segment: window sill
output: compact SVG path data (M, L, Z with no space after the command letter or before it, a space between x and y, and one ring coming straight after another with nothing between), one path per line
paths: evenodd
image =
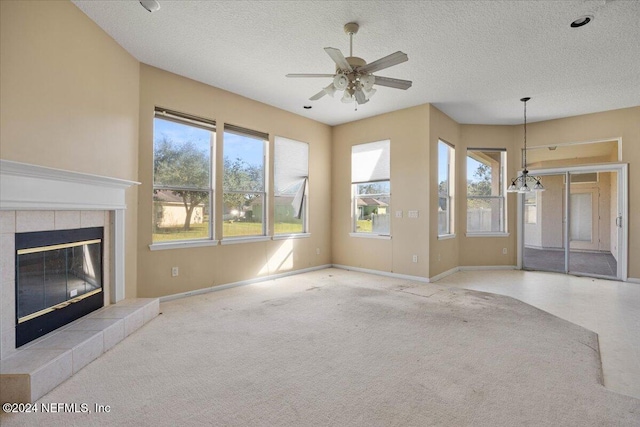
M220 241L221 245L236 244L244 243L261 242L268 241L272 238L268 236L250 236L248 237L239 237L223 239Z
M309 233L297 233L293 234L278 234L273 236L271 240L282 240L295 239L304 238L308 238L312 235Z
M443 235L438 235L437 239L439 240L443 240L454 239L456 236L456 234L447 234Z
M384 235L368 233L355 233L351 232L353 233L349 233L349 236L354 237L385 240L391 240L391 236L389 235Z
M509 237L510 233L506 232L501 232L503 233L497 232L491 232L487 233L465 233L465 236L468 237L474 238L479 237Z
M200 241L181 241L161 243L153 243L148 247L152 251L166 250L188 248L203 247L214 246L218 245L218 240L204 240Z

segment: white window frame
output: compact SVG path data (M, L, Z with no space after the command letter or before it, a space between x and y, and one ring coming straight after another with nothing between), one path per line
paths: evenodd
M351 157L352 176L351 183L352 206L351 213L352 223L350 236L355 237L369 237L385 239L391 239L391 188L390 165L390 140L383 140L379 141L353 145ZM389 200L386 209L389 221L389 228L387 232L364 231L358 231L358 199L365 197L374 197L372 196L384 197ZM388 193L360 195L357 194L358 185L376 184L377 183L388 183L389 189Z
M189 190L207 192L208 194L209 225L208 236L204 238L172 240L166 241L153 241L149 248L153 250L170 249L184 247L212 246L217 244L217 240L215 240L215 220L214 199L215 195L214 182L215 149L216 131L216 121L191 115L159 107L154 107L154 131L153 158L155 162L155 120L158 119L175 122L182 125L200 128L211 132L211 136L209 148L209 185L206 187L182 187L171 185L159 185L155 183L155 175L152 179L152 183L153 193L159 190L173 190L177 191L184 190ZM153 220L155 223L156 217L155 206L152 210Z
M466 158L472 157L469 153L476 152L484 153L491 152L497 152L501 153L499 184L499 195L482 196L466 194L467 206L467 216L469 211L469 199L501 200L499 218L500 230L482 231L469 231L468 216L466 223L467 232L464 234L469 237L504 237L508 236L507 217L506 181L507 151L503 148L467 148ZM471 178L467 176L466 182Z
M309 220L308 202L309 182L309 144L304 142L294 140L278 136L274 137L274 197L273 216L274 220L273 233L274 238L298 237L309 234L308 228ZM299 209L299 218L302 219L302 231L290 233L280 233L276 232L276 216L275 211L276 207L275 198L282 196L291 196L295 196L292 204L294 211L294 216ZM289 166L297 170L285 173L286 179L295 185L295 180L300 180L299 187L295 193L280 191L279 175L279 168ZM295 153L296 159L286 159L287 153Z
M455 229L454 212L455 204L454 200L455 188L455 147L442 139L438 139L438 168L437 173L438 179L440 174L439 166L440 152L441 148L447 150L447 184L446 193L440 194L440 185L439 178L437 183L438 189L438 201L436 214L439 219L440 200L443 195L446 201L447 212L446 219L446 229L444 233L440 233L439 221L437 231L439 239L454 237L455 235Z
M267 197L267 177L266 173L267 165L267 154L269 135L265 133L248 129L225 123L224 126L224 134L232 133L262 141L262 191L234 190L229 191L222 186L223 200L225 193L248 194L259 194L262 199L262 206L261 210L262 220L262 230L261 234L226 236L222 232L221 241L223 244L247 241L245 242L267 240L268 211L267 206L268 202ZM224 222L224 200L220 208L222 213L221 217ZM221 168L224 177L224 163ZM224 138L223 140L223 160L224 158Z

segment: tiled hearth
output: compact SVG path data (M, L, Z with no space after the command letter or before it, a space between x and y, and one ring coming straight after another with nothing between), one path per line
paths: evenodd
M0 160L0 398L3 402L32 402L38 399L159 314L159 303L157 299L125 299L124 267L125 261L124 245L125 233L124 227L125 191L136 182ZM15 344L16 310L15 279L15 233L21 233L84 228L104 226L103 251L103 283L104 307L18 348Z

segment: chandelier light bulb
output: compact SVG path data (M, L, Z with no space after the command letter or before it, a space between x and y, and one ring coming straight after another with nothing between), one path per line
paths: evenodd
M334 77L333 84L337 90L344 90L348 87L349 82L348 78L343 74L338 74Z
M365 91L371 91L373 86L375 82L375 78L374 76L369 74L370 75L361 76L360 81L362 84Z
M341 100L344 103L350 103L354 102L353 96L350 92L349 90L345 90L344 93L344 94Z
M363 91L365 94L366 99L368 100L375 94L377 90L375 89L371 89L367 90L366 86L365 88L364 86Z

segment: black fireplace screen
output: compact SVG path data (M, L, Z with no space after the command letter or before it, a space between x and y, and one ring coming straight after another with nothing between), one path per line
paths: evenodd
M102 228L84 229L37 233L23 233L16 236L16 318L18 329L32 330L37 328L37 335L42 335L52 330L50 326L74 320L75 315L70 316L70 312L76 312L89 301L79 303L93 296L94 302L90 304L93 308L102 296L97 294L102 293ZM29 326L25 324L39 318L45 326ZM56 312L65 319L55 321ZM70 310L63 310L70 305L75 306Z

